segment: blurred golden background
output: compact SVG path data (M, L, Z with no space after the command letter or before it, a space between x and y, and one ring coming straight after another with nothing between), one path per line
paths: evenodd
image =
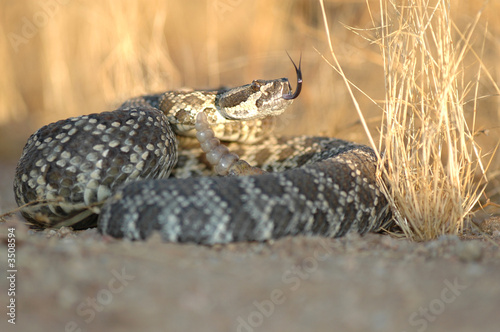
M205 88L242 85L258 78L269 79L287 76L295 88L295 74L285 50L297 61L301 52L304 84L301 96L279 120L278 134L301 134L330 135L363 143L367 140L341 78L320 56L331 59L318 1L309 0L252 0L207 0L177 1L159 0L101 1L79 0L21 0L0 2L0 63L3 70L0 81L0 163L15 164L29 135L42 125L67 117L110 110L132 96L184 87ZM382 118L384 91L383 61L379 47L368 39L376 39L376 26L379 20L378 1L353 1L329 0L325 2L335 52L348 78L361 90L380 104L375 104L357 91L358 100L375 137ZM453 0L450 5L458 31L465 31L479 11L484 9L472 40L474 49L482 58L483 69L487 70L491 79L482 71L479 78L479 62L472 57L464 67L466 80L480 80L479 93L476 128L484 153L493 150L499 139L499 98L493 82L499 83L500 35L500 1L485 4L474 0L461 1ZM490 178L500 177L500 159L497 155L490 168ZM468 118L472 118L474 102L465 106ZM493 197L497 196L496 186L492 185L487 191ZM14 174L3 174L0 181L10 181ZM360 29L358 35L345 27ZM473 88L468 99L475 97Z

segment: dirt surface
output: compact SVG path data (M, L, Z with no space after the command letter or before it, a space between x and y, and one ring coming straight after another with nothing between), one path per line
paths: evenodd
M3 317L0 321L0 331L307 331L498 331L500 324L500 229L498 220L490 219L483 223L489 236L471 234L466 241L455 236L447 236L425 243L414 243L386 235L372 234L362 237L354 235L339 239L312 237L286 238L266 243L244 243L210 247L164 243L157 236L146 242L123 241L101 236L93 229L76 233L68 229L35 233L25 227L18 215L0 225L1 252L0 259L4 275L16 277L0 279ZM0 165L3 170L0 187L3 211L13 205L12 188L13 165ZM15 272L11 273L7 264L9 229L15 234ZM15 298L15 325L8 323L9 302ZM15 288L15 295L9 296L9 289Z

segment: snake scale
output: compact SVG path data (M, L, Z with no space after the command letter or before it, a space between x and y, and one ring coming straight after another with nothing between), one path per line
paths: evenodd
M363 233L379 230L391 217L388 205L376 182L376 156L371 148L334 138L305 136L277 138L269 135L275 116L281 114L299 94L302 84L301 69L294 64L297 74L297 88L293 94L288 79L256 80L249 84L230 89L187 91L174 91L131 98L116 110L70 118L43 126L29 138L17 166L14 183L15 196L22 214L33 228L47 228L69 226L80 229L96 226L103 234L135 240L147 239L153 232L159 232L164 241L210 244L238 241L262 241L296 234L338 237L352 231ZM246 162L262 169L264 174L248 173ZM235 163L245 163L240 173L234 173ZM227 176L210 176L214 165L219 174L234 174ZM228 142L226 148L218 139Z

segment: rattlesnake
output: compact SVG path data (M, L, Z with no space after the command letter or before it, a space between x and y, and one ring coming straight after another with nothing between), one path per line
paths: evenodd
M275 116L283 112L299 94L302 82L300 69L294 65L299 80L294 94L288 79L258 80L238 88L200 91L175 91L132 98L114 111L69 118L42 127L29 138L17 166L14 185L16 199L23 215L34 228L71 226L77 229L95 226L98 217L98 226L101 233L132 239L147 239L153 231L159 231L165 241L190 242L209 244L248 240L259 241L297 234L317 234L332 237L341 236L352 230L362 233L378 230L391 217L387 203L376 182L376 158L373 150L368 147L332 138L306 136L285 138L268 137ZM200 137L213 132L216 138L229 142L228 148L250 163L271 173L247 176L250 166L233 166L238 158L223 151L230 163L226 166L217 154L216 160L207 162L199 143L194 138L175 136L195 136L199 125L198 137L202 142L210 139ZM211 167L210 163L219 165L219 173L236 172L244 176L205 176ZM205 151L213 152L221 147L216 139Z

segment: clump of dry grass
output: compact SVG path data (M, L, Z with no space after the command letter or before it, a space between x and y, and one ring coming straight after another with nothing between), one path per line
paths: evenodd
M473 100L477 100L478 83L481 71L476 75L476 81L466 83L464 60L471 43L470 38L479 17L471 25L465 35L457 31L458 40L453 39L454 27L450 14L450 2L445 0L436 0L431 3L426 0L414 0L399 2L380 0L380 36L375 42L380 45L383 57L385 78L385 99L379 146L376 147L366 126L372 145L380 154L379 181L385 195L388 199L394 214L393 218L406 237L416 241L430 240L444 234L457 234L463 229L464 221L481 196L487 181L484 167L481 161L481 149L476 142L474 133L475 111L471 127L467 124L464 114L465 98L472 90L475 94ZM350 85L337 62L336 70L341 73L350 92ZM360 118L364 122L362 113L357 107ZM357 105L352 91L351 96Z
M478 17L465 35L458 34L462 39L453 40L453 24L450 15L450 1L440 0L430 3L424 0L413 0L398 6L392 2L383 2L381 20L382 25L380 43L384 60L386 91L385 113L381 131L380 147L385 151L381 160L381 184L394 212L394 219L407 237L417 241L433 239L442 234L456 234L462 230L464 219L478 201L486 182L485 169L481 162L481 150L474 139L474 119L471 127L467 124L464 114L465 98L471 87L477 87L478 81L464 83L464 58L470 45L470 37ZM482 175L480 181L474 180L478 171Z

